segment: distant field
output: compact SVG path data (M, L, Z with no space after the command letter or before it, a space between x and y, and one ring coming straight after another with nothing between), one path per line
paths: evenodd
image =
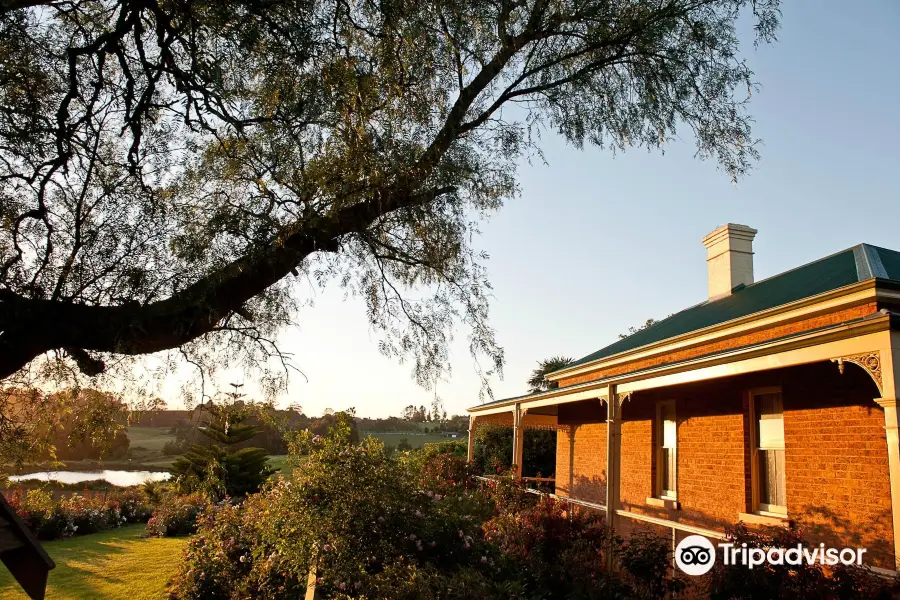
M370 432L362 431L360 434L361 439L370 436L380 439L386 446L395 447L404 439L409 443L412 448L422 448L425 443L431 443L445 441L464 441L467 439L465 435L457 438L450 438L437 434L419 434L408 432L384 433L386 432Z
M145 525L131 525L121 529L44 543L44 547L56 564L56 568L50 571L47 600L95 598L127 598L131 600L157 599L165 597L165 589L178 564L178 560L187 538L144 538ZM27 597L5 568L0 568L0 600L19 600Z
M171 465L173 457L163 455L162 449L166 442L175 442L175 436L169 433L170 429L165 427L150 427L134 426L126 429L130 442L129 456L133 462L163 467Z
M177 456L166 456L162 454L162 449L166 442L175 441L175 437L169 434L170 429L166 427L149 427L137 426L127 428L127 435L129 436L132 462L151 467L159 467L166 468L171 466ZM269 464L274 470L279 471L283 468L287 455L274 455L269 458Z
M281 471L286 465L287 455L271 455L268 460L268 464L273 470L277 471Z

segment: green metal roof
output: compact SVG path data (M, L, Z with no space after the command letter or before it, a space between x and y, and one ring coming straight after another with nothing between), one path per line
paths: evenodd
M567 368L584 364L647 345L824 293L876 277L900 281L900 252L863 244L854 247L736 290L729 296L711 302L707 301L677 313L629 336L571 363Z

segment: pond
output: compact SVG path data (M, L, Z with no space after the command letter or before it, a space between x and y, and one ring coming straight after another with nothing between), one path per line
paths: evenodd
M169 472L153 471L103 470L96 471L52 471L38 472L9 477L10 481L36 480L45 481L56 481L68 484L74 484L96 480L104 480L113 485L123 487L142 484L148 481L167 481L170 477Z

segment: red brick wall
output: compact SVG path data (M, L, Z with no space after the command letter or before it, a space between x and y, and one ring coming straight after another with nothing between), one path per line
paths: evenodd
M826 363L634 394L622 408L621 508L718 530L737 521L740 513L751 509L749 417L745 398L747 389L781 384L784 393L786 462L786 489L789 518L797 521L809 543L868 548L867 557L876 565L892 567L893 540L889 476L883 412L872 399L879 394L868 375L850 364L842 376L835 365ZM574 475L605 478L605 426L599 418L577 420L560 406L560 423L580 423L575 430L574 445L570 433L561 431L558 438L557 471L559 494L566 494L570 465ZM654 494L654 425L656 401L676 399L679 511L648 506L646 499Z
M676 401L678 478L678 499L682 506L682 519L715 527L735 522L738 513L746 510L749 487L749 466L747 462L747 425L740 391L731 387L699 389Z
M889 473L883 410L871 399L878 395L868 375L857 367L848 365L843 376L837 374L833 365L825 365L803 372L785 382L785 448L786 491L789 515L797 520L810 539L830 545L848 545L868 548L867 556L877 564L893 568L893 539Z
M607 437L606 408L597 401L585 401L560 406L558 419L561 426L557 435L556 492L559 496L568 496L593 502L605 503L607 474L606 469Z
M622 406L621 441L621 476L620 499L623 507L645 506L647 497L652 495L654 475L653 468L653 421L656 412L655 403L646 401L646 396L635 394Z

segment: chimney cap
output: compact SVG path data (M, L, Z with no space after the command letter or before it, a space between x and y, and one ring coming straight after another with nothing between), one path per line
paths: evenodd
M703 245L708 248L728 238L745 240L751 242L759 231L744 224L728 223L715 229L706 235L702 240Z

